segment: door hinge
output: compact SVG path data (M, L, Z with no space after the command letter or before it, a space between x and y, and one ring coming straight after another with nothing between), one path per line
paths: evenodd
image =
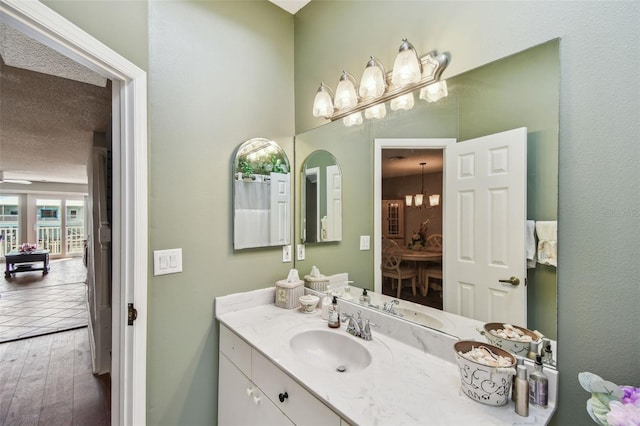
M137 319L137 311L134 307L133 303L128 303L128 324L129 326L133 326L133 322Z

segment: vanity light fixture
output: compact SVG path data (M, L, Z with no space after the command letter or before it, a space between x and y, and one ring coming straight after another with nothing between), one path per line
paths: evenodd
M383 64L372 55L368 61L362 76L359 90L359 94L362 99L378 98L383 95L387 87L386 80L386 75Z
M441 75L448 64L448 57L444 54L436 55L434 51L420 58L413 45L404 38L395 61L393 70L386 72L381 62L372 55L367 63L359 86L351 74L343 70L333 100L329 87L322 83L319 88L314 99L313 110L314 117L324 117L332 121L343 119L343 123L347 126L361 124L362 115L353 115L365 110L365 117L369 119L374 118L380 119L386 116L386 101L392 101L390 106L394 111L401 109L407 110L412 108L415 102L414 91L438 82ZM420 99L426 99L433 103L426 90L424 96L421 90Z
M422 74L422 67L416 51L413 45L405 38L402 42L395 60L391 80L394 85L400 88L405 87L410 84L414 84L420 81Z
M439 205L440 194L434 194L429 196L429 206L425 206L424 199L424 168L427 162L422 162L418 164L420 164L422 168L421 177L421 192L417 194L413 195L405 195L405 203L407 207L412 207L430 209L435 207Z
M434 83L425 87L420 90L419 98L427 101L428 102L436 102L445 97L448 96L448 92L446 80L444 80Z
M345 71L343 71L336 89L334 104L335 108L339 111L352 108L356 106L358 102L358 97L356 91L356 86L357 84L353 76Z
M334 113L334 109L331 92L331 89L322 82L318 90L314 99L313 110L313 117L325 117L330 116Z

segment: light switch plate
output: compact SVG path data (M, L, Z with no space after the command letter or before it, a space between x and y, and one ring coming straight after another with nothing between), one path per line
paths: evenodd
M360 250L369 250L370 248L370 236L368 235L363 235L361 236L360 237Z
M297 247L297 260L299 260L300 261L305 259L305 254L306 256L305 249L305 245L303 244L298 244Z
M282 249L282 262L284 263L291 262L291 245L284 245Z
M159 250L154 251L154 276L176 273L182 272L182 248L175 249Z

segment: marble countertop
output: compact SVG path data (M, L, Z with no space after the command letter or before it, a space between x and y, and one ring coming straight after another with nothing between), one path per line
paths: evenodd
M368 342L347 334L344 323L339 329L330 329L319 313L305 314L296 309L288 310L277 307L273 302L273 288L216 298L216 318L237 334L353 425L419 425L428 424L449 425L542 425L548 422L554 410L553 399L546 409L530 406L528 418L515 414L513 401L502 407L487 406L473 400L462 393L458 368L453 361L453 340L448 336L428 330L419 331L434 334L422 342L423 350L399 340L403 335L415 339L411 332L399 334L394 326L407 324L388 316L371 319L391 322L373 329L373 341ZM318 329L341 334L358 341L370 351L373 361L364 370L342 373L317 368L312 359L301 359L294 354L289 345L290 338L300 331ZM370 318L366 311L362 318ZM440 351L430 349L439 347Z

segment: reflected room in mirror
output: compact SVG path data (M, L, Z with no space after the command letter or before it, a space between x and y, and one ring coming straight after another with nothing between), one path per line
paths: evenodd
M304 162L301 174L301 196L300 200L301 216L300 221L301 225L301 242L306 243L314 243L338 241L342 241L342 176L340 168L334 156L326 150L318 150L311 153Z
M274 141L263 138L254 138L242 143L236 151L233 166L234 228L234 250L242 249L286 245L290 243L290 232L291 226L290 211L291 195L290 166L288 158L283 149Z

